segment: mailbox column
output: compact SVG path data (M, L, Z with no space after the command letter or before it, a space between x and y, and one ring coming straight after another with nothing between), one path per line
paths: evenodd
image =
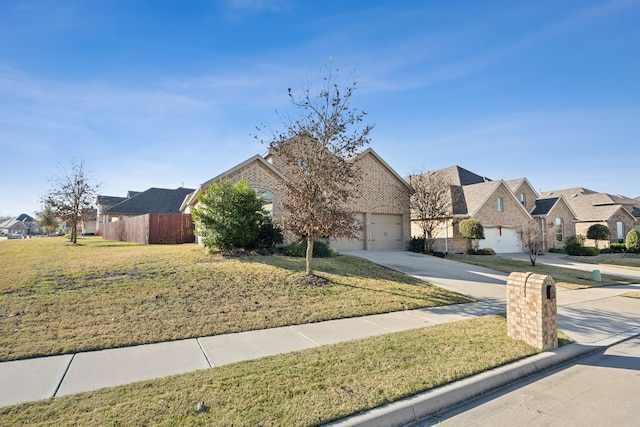
M557 312L556 289L552 276L529 273L521 273L515 272L510 274L507 283L507 328L509 337L521 340L541 350L548 350L557 348Z

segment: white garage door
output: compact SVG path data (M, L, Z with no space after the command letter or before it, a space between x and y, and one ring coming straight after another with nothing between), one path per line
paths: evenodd
M343 250L361 250L365 249L365 236L366 234L363 226L362 231L358 234L357 238L351 239L344 238L334 239L330 239L330 245L333 249L338 251ZM355 217L360 224L364 225L364 213L360 214L356 214Z
M404 249L404 243L402 237L402 215L380 214L372 214L371 229L371 234L372 238L371 243L371 249L375 250Z
M514 229L501 228L492 228L488 227L484 229L485 239L479 241L479 248L491 248L497 253L518 253L522 252L521 243L518 232Z

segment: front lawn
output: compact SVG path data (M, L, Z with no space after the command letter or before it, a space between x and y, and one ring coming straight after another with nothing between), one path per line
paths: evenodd
M319 425L397 400L537 353L533 347L507 337L505 316L487 316L480 318L332 345L199 371L193 373L8 407L0 408L0 425L58 426L63 425L166 425L239 426L304 426ZM204 402L209 410L194 415L197 402Z
M329 286L304 286L297 284L295 279L304 269L304 260L282 256L227 258L217 255L208 255L199 245L141 245L103 240L99 237L81 237L78 246L70 245L65 238L48 238L7 241L0 248L0 361L141 344L275 327L402 310L470 302L469 298L355 257L343 256L315 260L316 271L334 282Z
M603 286L609 286L624 285L634 283L633 280L605 274L601 274L601 282L594 282L592 272L554 266L538 262L533 267L530 262L508 258L489 256L447 256L448 259L480 266L509 274L513 272L529 272L552 276L557 286L569 289L580 289Z

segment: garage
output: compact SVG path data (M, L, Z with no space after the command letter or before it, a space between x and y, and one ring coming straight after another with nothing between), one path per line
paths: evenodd
M371 240L370 249L375 250L404 249L402 219L402 215L386 214L371 214Z
M365 245L366 241L365 237L366 235L364 228L358 233L357 238L351 239L344 238L334 239L330 239L330 245L333 249L338 251L343 250L361 250L366 249ZM364 225L364 213L354 215L358 222Z
M500 227L485 227L484 229L485 239L479 241L479 248L491 248L497 253L522 253L520 237L516 229Z

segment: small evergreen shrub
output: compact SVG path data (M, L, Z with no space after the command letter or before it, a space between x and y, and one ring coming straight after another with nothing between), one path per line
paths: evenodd
M298 242L290 244L284 248L284 253L286 256L299 257L304 258L306 255L307 244L306 239ZM330 257L334 255L334 252L329 245L329 244L323 241L315 241L313 247L313 257Z
M636 229L631 229L626 236L626 244L625 242L627 252L636 253L640 253L640 232Z
M408 249L409 251L419 253L424 253L424 249L425 239L420 237L413 237L409 242Z
M551 248L547 251L550 253L553 253L562 254L567 252L563 249L555 248Z

